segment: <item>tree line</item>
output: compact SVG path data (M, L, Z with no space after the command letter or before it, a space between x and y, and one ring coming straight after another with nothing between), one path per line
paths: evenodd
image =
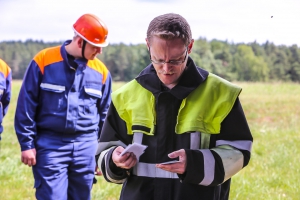
M300 82L300 48L296 45L287 46L285 45L277 45L268 41L262 44L256 42L248 43L230 43L226 41L214 40L209 41L203 37L195 40L191 55L197 66L201 67L230 81L247 81L251 82L258 81L262 82L275 81L281 81ZM140 71L150 63L149 54L145 44L127 45L121 43L117 44L111 44L107 47L103 48L103 53L97 57L104 62L110 71L114 81L129 81L138 75ZM22 79L28 65L37 52L47 47L61 45L63 42L47 42L32 40L30 39L24 42L20 41L6 41L0 42L0 57L12 68L12 74L14 79Z

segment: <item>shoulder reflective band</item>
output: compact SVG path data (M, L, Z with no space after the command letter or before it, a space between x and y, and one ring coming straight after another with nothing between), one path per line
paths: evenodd
M138 132L134 132L133 139L133 143L135 143L142 144L143 134L143 133Z
M210 141L211 134L203 133L201 133L201 144L200 149L209 149Z
M190 134L190 149L191 149L195 150L200 148L200 134L202 133L198 132L193 132L191 133Z

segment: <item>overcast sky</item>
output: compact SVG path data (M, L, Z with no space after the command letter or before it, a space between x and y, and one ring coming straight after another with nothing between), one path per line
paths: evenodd
M85 13L91 13L95 14L99 17L107 24L109 31L108 39L112 44L121 42L127 44L132 44L145 43L146 32L149 22L155 17L159 15L171 12L180 14L189 22L192 30L193 38L204 37L209 40L215 39L238 43L242 42L246 43L256 41L261 44L266 42L267 40L278 45L284 44L289 46L295 44L300 45L300 0L0 0L0 41L17 40L25 41L26 39L41 40L47 42L62 41L72 38L73 34L72 26L79 16Z

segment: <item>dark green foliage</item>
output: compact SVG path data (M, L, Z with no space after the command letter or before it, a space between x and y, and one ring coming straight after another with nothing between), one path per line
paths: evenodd
M22 79L26 70L28 65L34 56L41 50L48 47L55 46L62 44L63 43L44 43L43 41L39 41L27 40L25 42L17 41L12 41L0 42L0 58L2 59L11 67L13 79Z
M263 44L259 44L255 42L247 44L235 44L224 41L215 40L209 41L204 38L200 38L195 40L192 52L190 55L198 66L203 68L222 77L231 81L259 81L263 82L272 81L285 81L300 82L300 50L297 45L287 46L283 45L277 46L271 42L267 41ZM127 81L131 80L138 75L143 68L150 64L148 51L145 44L127 45L122 43L118 44L111 44L103 49L103 53L97 57L104 62L112 74L114 81ZM0 58L7 62L12 69L14 79L22 79L29 63L36 53L45 48L63 44L60 42L46 43L42 41L28 40L24 42L20 41L10 41L0 42Z

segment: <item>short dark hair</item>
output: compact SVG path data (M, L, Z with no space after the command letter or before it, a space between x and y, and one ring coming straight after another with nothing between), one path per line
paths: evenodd
M178 38L182 39L182 40L186 46L190 43L192 39L192 35L190 27L188 23L185 18L178 14L173 13L169 13L167 14L161 15L154 18L150 23L148 27L147 34L147 38L150 42L152 36L157 36L161 38L166 40Z

